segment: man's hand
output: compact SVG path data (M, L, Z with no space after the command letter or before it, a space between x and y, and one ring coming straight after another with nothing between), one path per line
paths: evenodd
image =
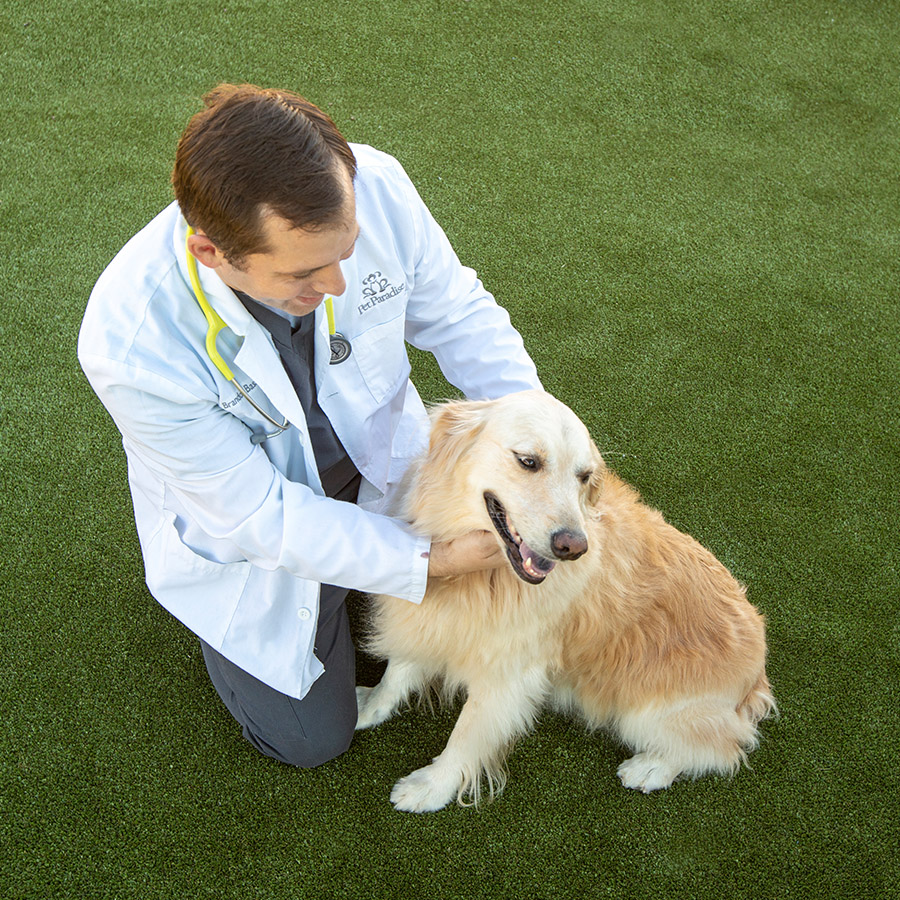
M496 536L487 531L474 531L452 540L431 544L428 573L428 577L440 577L457 575L499 567L504 564L505 554L498 542Z

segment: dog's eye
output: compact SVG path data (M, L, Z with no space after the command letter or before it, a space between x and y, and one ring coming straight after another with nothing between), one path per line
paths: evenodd
M579 481L583 484L587 484L590 480L592 476L593 472L590 470L589 470L579 473L578 477Z
M540 463L536 458L525 455L516 454L516 459L522 467L528 470L534 471L540 468Z

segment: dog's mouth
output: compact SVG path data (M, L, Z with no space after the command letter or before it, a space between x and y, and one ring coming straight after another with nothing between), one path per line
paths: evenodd
M500 500L489 492L485 492L484 497L487 510L494 527L506 546L507 555L514 570L520 578L530 584L540 584L555 566L555 562L542 557L533 551L517 532Z

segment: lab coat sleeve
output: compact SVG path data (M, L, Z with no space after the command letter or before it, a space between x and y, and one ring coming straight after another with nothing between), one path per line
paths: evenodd
M398 165L402 185L407 194L415 237L414 260L414 283L407 310L406 338L413 346L433 353L446 379L471 399L494 399L514 392L542 388L536 369L507 313L484 287L473 270L461 264L448 239L425 205L408 177Z
M127 453L150 469L165 492L160 527L164 527L166 505L179 509L205 534L234 553L234 561L243 558L264 569L282 568L301 578L369 592L386 593L416 602L423 597L427 578L429 539L411 533L400 521L363 510L356 505L324 498L307 486L287 480L272 464L262 448L250 443L246 427L205 395L201 384L177 384L158 371L83 354L80 360L89 380L121 431ZM294 430L277 440L298 440Z

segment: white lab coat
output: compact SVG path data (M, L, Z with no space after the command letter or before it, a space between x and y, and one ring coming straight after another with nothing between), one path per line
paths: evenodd
M218 348L240 383L275 420L291 422L289 430L258 445L250 442L251 433L273 430L213 365L205 349L207 323L190 288L185 255L186 224L173 203L127 243L99 279L89 301L79 338L78 355L87 377L121 432L148 587L158 601L211 646L270 686L299 699L324 670L313 651L320 582L420 601L426 587L428 538L377 512L411 460L428 438L426 413L412 382L404 341L434 353L446 378L468 397L492 397L540 386L535 369L507 315L486 292L471 269L463 267L396 160L369 147L353 145L359 168L355 184L360 235L354 254L341 264L348 289L333 301L337 329L351 341L352 353L344 363L329 365L328 328L324 308L316 309L315 372L319 403L364 479L358 506L324 498L302 409L270 337L213 270L199 265L201 282L209 301L230 328L219 334Z

